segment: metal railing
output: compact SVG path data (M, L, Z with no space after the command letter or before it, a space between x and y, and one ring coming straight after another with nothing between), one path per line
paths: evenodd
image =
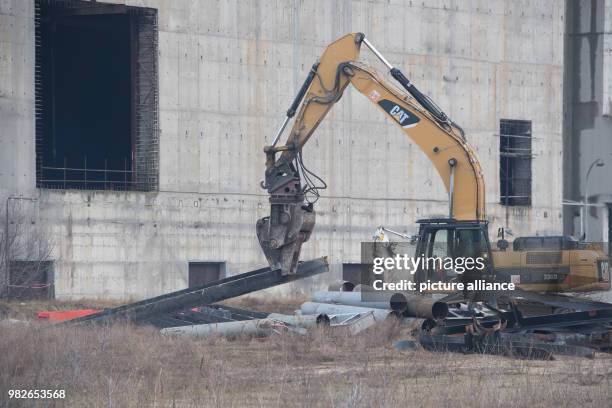
M41 166L41 174L38 182L39 188L59 189L100 190L129 191L150 191L155 189L154 184L157 178L157 172L145 172L133 170L127 166L127 161L125 162L124 169L118 169L108 168L105 160L105 168L101 169L97 168L89 168L85 162L85 167L51 166Z

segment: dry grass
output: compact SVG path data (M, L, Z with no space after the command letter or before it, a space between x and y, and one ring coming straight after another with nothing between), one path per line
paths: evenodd
M392 338L405 337L396 327L386 325L352 338L318 331L307 337L285 334L265 339L200 339L164 337L152 328L136 328L128 326L55 329L40 325L4 328L0 337L0 406L31 406L31 401L7 400L7 389L66 389L67 398L56 406L82 407L87 406L121 407L278 406L388 407L403 406L437 407L606 406L612 406L612 357L601 354L596 359L562 358L553 362L512 360L504 357L430 353L422 350L400 353L391 348Z
M15 300L0 300L0 320L4 318L9 318L21 320L29 320L36 319L37 312L42 311L71 310L69 309L104 309L119 306L129 301L113 301L91 300L83 299L81 300L64 301L52 300L29 300L25 301ZM266 299L256 296L249 296L247 295L221 302L227 305L247 309L269 312L292 314L299 309L301 304L309 300L307 296L299 297Z

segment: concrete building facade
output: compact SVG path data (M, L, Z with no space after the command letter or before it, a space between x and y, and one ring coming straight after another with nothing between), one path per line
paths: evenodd
M562 232L563 86L565 3L554 0L530 1L481 1L261 0L135 0L94 3L99 7L109 4L151 9L156 17L156 86L158 127L146 130L158 138L154 186L146 191L112 191L91 187L41 186L41 152L37 148L46 131L37 128L37 11L40 1L0 0L0 195L8 210L8 230L20 223L44 232L49 241L56 298L144 298L188 286L190 265L220 263L227 274L240 273L266 264L255 235L255 221L269 212L266 194L259 184L263 177L263 146L269 143L307 72L328 43L348 32L363 31L385 56L440 105L465 131L482 162L487 188L486 199L492 237L499 226L510 227L515 235L558 233ZM414 233L416 219L447 213L447 196L442 183L423 153L397 130L359 93L348 89L343 99L334 107L304 151L305 164L329 184L317 204L318 219L312 239L303 247L303 259L329 255L333 274L339 274L343 264L360 261L360 242L369 240L378 225ZM520 120L529 125L529 205L502 205L500 178L500 120ZM309 290L329 279L323 277L279 290ZM96 107L101 118L111 118L110 107ZM366 50L362 59L384 69ZM78 139L87 141L90 134L84 131Z

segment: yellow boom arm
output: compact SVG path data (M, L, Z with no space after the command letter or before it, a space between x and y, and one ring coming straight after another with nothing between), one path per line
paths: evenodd
M343 37L328 46L317 63L313 67L306 82L300 91L272 145L264 149L267 155L265 188L270 192L271 215L258 221L257 232L262 248L272 267L282 269L286 274L294 271L299 255L301 244L307 240L314 225L314 210L311 205L304 205L304 194L309 186L302 186L300 176L304 171L301 161L301 150L330 109L341 97L349 83L363 94L410 138L429 158L441 177L449 194L449 217L458 220L485 220L484 182L479 162L471 147L466 143L462 130L434 105L432 101L421 93L397 69L392 67L365 38L362 33L353 33ZM395 85L372 68L357 61L362 42L366 44L390 69L392 76L402 85L403 89ZM302 99L301 106L285 145L276 146L280 135Z

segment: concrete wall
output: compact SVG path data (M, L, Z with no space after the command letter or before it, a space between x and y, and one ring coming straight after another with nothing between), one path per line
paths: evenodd
M565 175L565 198L579 202L583 201L587 192L590 203L597 205L589 208L585 217L587 240L609 242L609 227L608 206L612 205L612 182L609 177L612 165L612 0L582 0L568 2L568 31L566 62L566 115L565 140L566 146ZM574 205L565 209L565 229L567 233L580 235L580 209ZM588 181L588 192L586 188L586 175L591 164L600 158L605 166L593 168Z
M128 5L158 8L159 24L160 158L160 191L155 193L128 193L39 190L40 221L50 230L55 248L57 297L141 298L187 286L187 261L226 261L230 275L266 264L255 237L254 222L268 213L267 197L258 185L263 175L263 146L270 141L306 72L328 43L346 32L361 31L397 66L436 101L454 120L463 126L484 167L491 232L507 223L516 235L561 232L562 147L561 143L564 9L559 1L401 1L341 0L293 1L133 0ZM369 240L378 224L413 233L415 219L447 213L445 188L423 154L359 94L350 90L329 115L304 151L306 165L330 185L318 203L318 221L313 238L304 246L303 259L329 254L335 273L339 273L341 262L359 262L360 241ZM1 125L16 132L0 132L3 159L0 164L3 192L32 193L34 186L33 8L30 1L0 0L0 21L13 21L15 26L2 25L0 52ZM499 119L533 120L533 207L506 208L499 205ZM310 290L324 278L284 288L288 290ZM17 114L7 113L20 100L24 108ZM24 93L17 95L3 91L12 87ZM364 60L379 64L365 51Z
M34 3L29 1L2 1L0 3L0 168L0 187L4 196L9 192L31 194L35 186L35 133L34 108L34 20Z

